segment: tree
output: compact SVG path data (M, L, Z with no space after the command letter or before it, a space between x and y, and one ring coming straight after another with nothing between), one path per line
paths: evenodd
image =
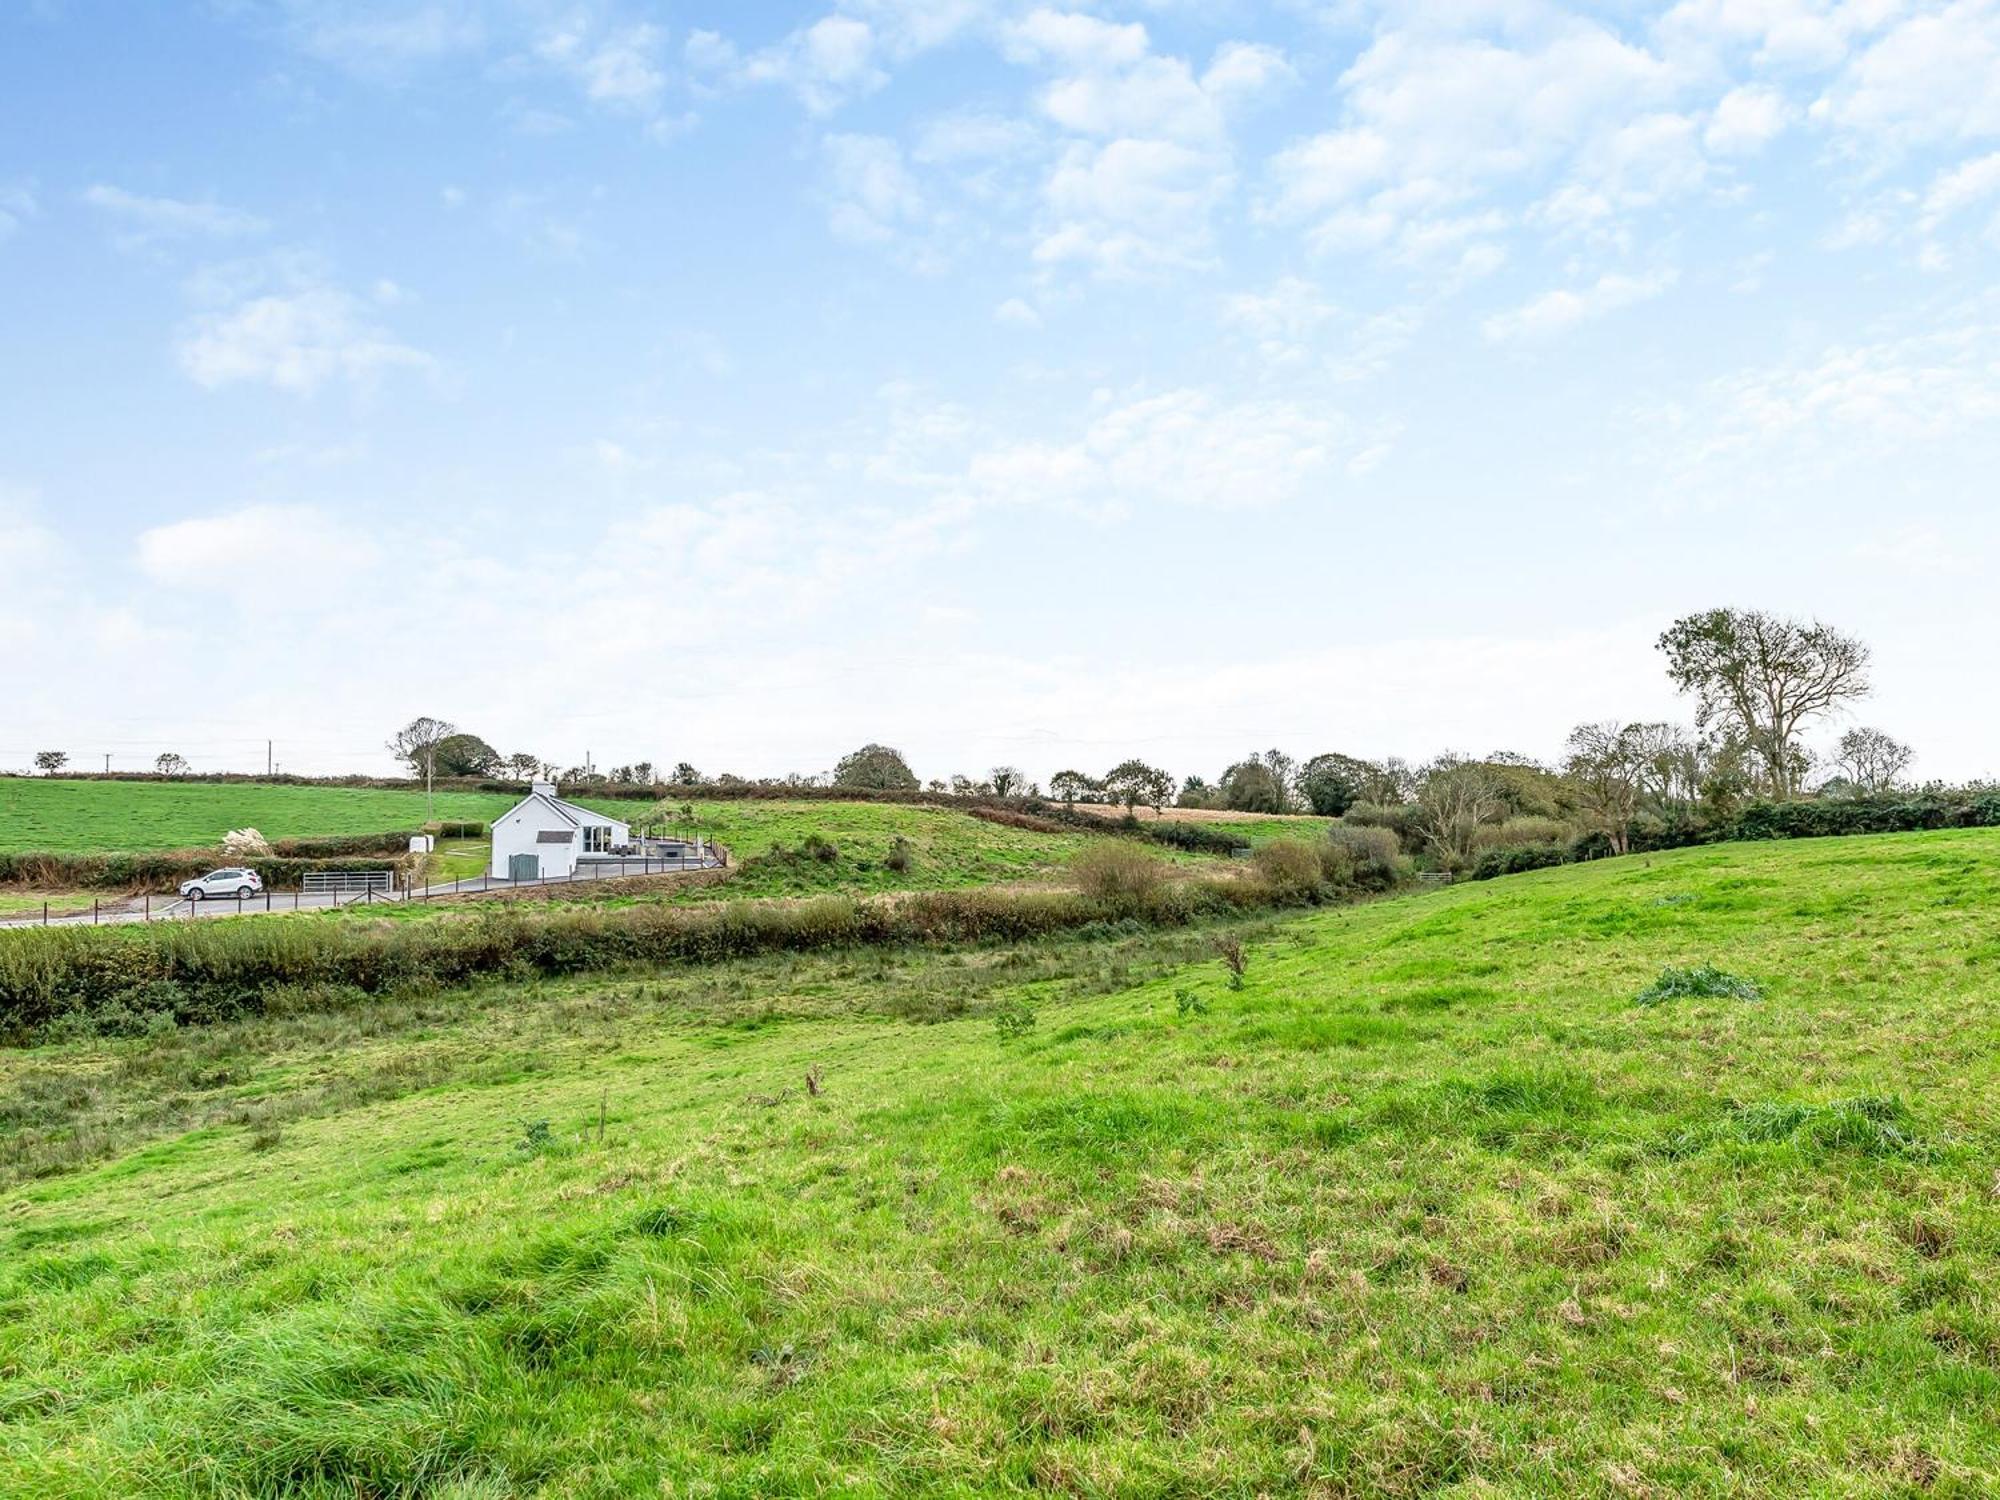
M1320 816L1340 817L1357 802L1385 800L1372 794L1384 786L1386 779L1383 769L1368 762L1337 753L1324 753L1308 759L1297 774L1297 789L1312 811Z
M1667 657L1669 677L1678 690L1696 696L1698 728L1717 728L1740 739L1756 762L1765 790L1780 800L1796 795L1810 763L1798 736L1807 724L1866 695L1871 689L1868 671L1872 653L1864 643L1816 621L1809 623L1756 611L1716 609L1682 618L1660 637L1659 646Z
M1284 802L1270 770L1258 756L1253 756L1226 769L1219 784L1223 805L1230 810L1271 813L1284 811Z
M1003 799L1022 795L1027 782L1026 774L1018 768L1008 765L995 766L990 773L990 783L995 795Z
M34 765L45 774L54 775L66 765L68 758L67 753L57 750L45 750L36 753L34 757Z
M1050 791L1067 806L1080 799L1087 799L1097 784L1088 775L1072 769L1057 771L1051 778Z
M1914 757L1912 748L1876 728L1858 727L1843 734L1838 747L1838 764L1841 772L1861 794L1876 794L1894 789Z
M156 757L155 768L156 774L167 777L186 776L190 770L189 763L177 753L167 752Z
M427 716L420 716L403 727L387 744L387 748L410 767L413 776L421 776L425 782L428 818L432 810L432 786L436 772L438 747L457 732L456 727L448 722Z
M1416 825L1440 862L1447 870L1456 870L1468 865L1477 849L1478 829L1501 818L1506 810L1505 792L1491 768L1482 763L1449 756L1440 759L1426 774L1418 794Z
M1190 775L1184 780L1175 804L1181 808L1204 809L1218 807L1221 801L1219 792L1208 784L1204 778L1198 775Z
M491 776L503 767L502 759L492 746L474 734L460 732L447 735L435 745L432 756L436 774L449 777Z
M893 748L871 743L849 754L838 763L834 772L834 785L854 789L914 791L919 789L920 783L901 754Z
M534 780L541 771L543 763L540 757L532 753L520 752L506 757L506 768L517 778L523 780Z
M1614 855L1630 851L1632 825L1640 809L1646 772L1647 748L1638 727L1610 721L1576 726L1568 738L1564 773L1587 820L1608 838Z
M1135 758L1121 763L1106 774L1102 781L1103 788L1124 805L1130 815L1141 802L1151 806L1158 812L1174 794L1174 781L1168 773Z
M1274 748L1263 753L1262 762L1270 776L1278 801L1277 812L1291 812L1295 805L1295 788L1297 765L1294 759Z
M677 763L669 779L670 784L679 787L696 786L702 783L701 773L690 763L684 761Z

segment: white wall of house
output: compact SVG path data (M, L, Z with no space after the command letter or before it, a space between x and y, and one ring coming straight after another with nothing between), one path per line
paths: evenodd
M567 878L594 841L611 847L630 843L630 825L559 800L551 783L536 783L529 796L492 823L492 850L489 871L495 878L510 878L514 855L534 855L541 878Z

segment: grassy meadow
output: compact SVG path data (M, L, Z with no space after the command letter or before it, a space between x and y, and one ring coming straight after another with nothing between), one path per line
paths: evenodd
M420 827L427 819L425 795L418 791L250 783L138 782L0 777L0 851L78 853L143 851L214 846L233 828L255 827L269 839L383 832ZM506 810L515 799L481 793L441 792L435 795L436 818L482 822Z
M336 1010L1 1054L0 1494L512 1496L1066 1493L1098 1495L1987 1495L2000 1486L2000 1068L2000 833L1979 831L1698 849L1531 874L1243 928L1248 972L1232 989L1207 931L1101 931L1007 948L846 953L397 998ZM62 1169L67 1131L95 1132L107 1161Z

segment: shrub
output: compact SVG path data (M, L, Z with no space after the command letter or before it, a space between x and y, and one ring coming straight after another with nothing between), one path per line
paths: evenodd
M821 863L835 863L839 857L838 846L817 833L807 834L802 843L801 852L806 857Z
M1071 872L1079 888L1087 897L1120 914L1140 912L1155 900L1165 882L1166 871L1160 859L1122 840L1106 840L1081 851L1071 863Z
M1474 847L1480 851L1541 845L1560 845L1569 843L1574 837L1574 829L1559 819L1534 815L1513 816L1500 823L1483 826L1475 834Z
M884 861L886 868L897 873L907 873L911 867L913 862L913 846L907 838L898 834L893 839Z
M1422 847L1423 837L1417 826L1417 809L1412 805L1388 805L1368 803L1357 803L1349 808L1340 821L1342 825L1354 828L1384 828L1395 837L1402 852L1412 853Z
M1278 899L1288 901L1311 900L1319 894L1325 868L1319 846L1301 839L1271 840L1257 847L1251 856L1257 872Z
M1648 1007L1679 998L1727 998L1754 1001L1762 998L1762 989L1754 982L1725 972L1710 964L1683 968L1667 967L1655 981L1635 997L1637 1004Z
M1468 879L1483 880L1567 864L1575 857L1571 849L1551 844L1533 844L1525 846L1490 849L1480 855L1465 873Z
M1354 826L1338 823L1329 828L1326 842L1322 849L1323 874L1328 884L1337 888L1351 888L1369 891L1385 891L1400 883L1406 872L1396 835L1388 828L1376 826Z

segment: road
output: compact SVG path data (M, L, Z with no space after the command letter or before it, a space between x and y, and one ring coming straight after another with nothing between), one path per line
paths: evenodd
M0 918L0 928L111 925L331 909L337 907L436 900L526 888L580 884L609 879L652 877L725 867L726 859L712 852L699 857L668 860L653 858L610 859L580 863L574 878L516 882L485 876L391 893L337 893L269 892L244 900L213 898L197 901L164 896L119 899L88 910L29 914Z

